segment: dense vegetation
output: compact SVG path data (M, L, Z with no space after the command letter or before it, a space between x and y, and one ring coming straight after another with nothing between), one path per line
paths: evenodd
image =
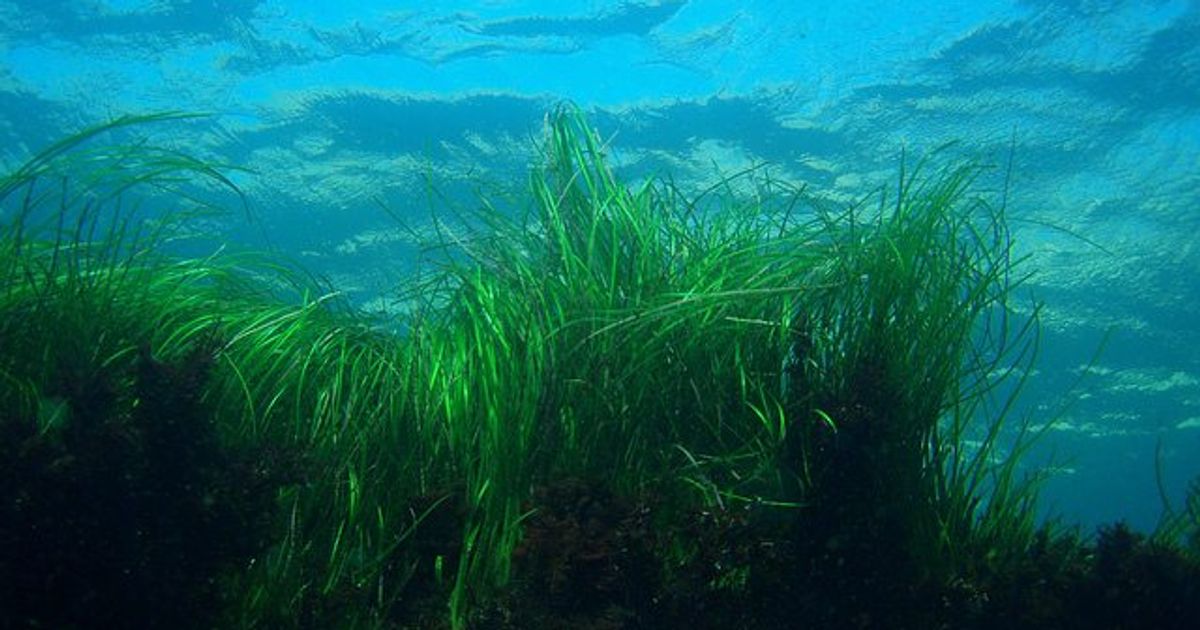
M1092 540L1034 520L1037 478L1019 466L1036 433L1010 410L1037 355L1037 305L1017 299L1025 268L1013 256L1002 199L992 204L972 193L977 166L901 170L895 186L848 206L750 171L692 196L659 178L628 187L609 168L600 139L578 113L563 109L551 118L525 212L515 216L487 206L433 232L424 269L403 290L411 311L383 327L313 278L274 259L217 249L202 256L178 256L220 209L204 201L214 189L240 195L224 168L137 139L117 140L171 115L124 118L64 139L0 180L0 608L4 627L777 627L1183 627L1198 612L1195 498L1149 539L1116 524ZM147 198L173 203L173 212L139 205Z

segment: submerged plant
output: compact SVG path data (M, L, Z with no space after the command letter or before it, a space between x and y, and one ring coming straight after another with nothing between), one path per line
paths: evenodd
M438 224L434 272L414 277L407 290L417 307L390 336L328 288L270 258L217 250L196 258L169 254L195 218L217 210L193 184L240 194L220 167L142 142L93 146L99 137L179 115L123 119L61 141L0 181L5 223L0 243L0 426L7 434L5 525L38 522L28 510L53 488L99 493L146 514L145 536L113 548L125 559L144 551L148 576L175 558L187 560L205 580L158 584L195 595L178 612L218 602L192 621L249 627L373 627L429 623L430 605L459 628L484 621L490 605L512 596L555 598L535 610L558 611L587 592L601 596L607 616L644 624L702 618L695 604L709 600L732 623L751 623L747 607L778 621L795 614L834 624L902 613L905 602L974 592L989 574L1040 548L1032 511L1036 487L1019 475L1018 460L1035 433L1007 418L1036 350L1036 306L1022 315L1012 298L1022 279L1005 224L1004 210L972 196L977 167L902 171L898 189L846 207L752 169L691 197L660 178L626 186L610 166L606 145L578 111L563 108L548 119L542 161L531 175L528 205L515 217L486 204L459 225ZM227 555L191 561L205 539L237 540ZM26 593L18 622L75 622L45 615ZM89 547L130 533L107 525L81 543ZM177 209L161 215L133 200L140 191ZM44 557L49 575L70 573L68 559ZM47 598L87 595L88 583L47 593ZM52 505L55 512L88 511L70 498ZM11 529L0 544L29 537ZM1019 438L1005 453L1008 428Z
M213 370L215 345L212 327L188 324L200 318L187 288L202 274L217 283L221 272L199 263L181 266L168 262L158 250L175 226L170 219L156 222L125 202L125 195L138 187L170 189L195 176L230 188L233 184L209 164L144 144L91 146L89 140L147 123L184 119L179 114L123 118L64 139L1 179L0 288L0 432L4 433L0 530L3 625L123 626L133 616L150 625L179 626L213 620L225 598L220 578L266 548L275 488L285 481L282 471L250 463L262 454L251 444L226 442L204 394Z
M122 624L134 616L159 625L279 623L284 604L330 598L351 583L384 610L403 588L409 561L396 552L419 520L405 504L436 465L403 454L418 447L402 418L407 374L396 342L372 331L370 323L311 280L263 257L216 251L195 259L170 255L181 239L193 237L195 221L219 218L219 207L206 199L211 185L241 195L218 166L136 139L124 143L100 143L118 134L187 115L126 117L63 139L0 180L3 226L0 239L0 428L6 436L2 575L7 623ZM65 523L69 544L58 544L44 523ZM35 584L21 576L33 565L47 581ZM367 585L386 578L387 590Z
M893 558L869 572L889 584L948 581L972 558L1020 551L1033 539L1032 487L1017 477L1016 462L1026 440L995 465L1012 397L994 398L1004 381L1020 382L1036 352L1036 316L1018 317L1009 300L1019 281L1002 209L968 196L979 168L902 172L898 193L872 209L860 204L840 211L808 191L767 179L752 198L716 194L732 181L713 188L709 205L653 178L635 189L622 185L606 161L604 144L577 112L562 110L549 120L543 167L534 171L532 206L516 219L486 207L464 225L467 237L447 228L437 251L454 250L434 284L422 285L428 304L416 326L418 371L432 375L424 408L439 416L466 477L470 517L452 605L454 618L464 621L472 589L505 584L509 555L519 539L529 487L555 475L605 479L623 493L654 487L684 503L725 510L734 505L772 505L792 513L810 554L838 539L847 547L828 562L845 566L845 558ZM963 450L969 438L983 445L973 453Z

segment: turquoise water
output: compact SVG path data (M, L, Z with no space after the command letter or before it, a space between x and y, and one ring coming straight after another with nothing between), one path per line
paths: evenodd
M367 309L395 310L386 290L403 271L414 246L375 202L382 199L420 228L445 211L445 201L430 199L430 181L452 202L470 204L479 192L503 196L522 185L546 110L567 99L590 111L626 177L669 172L684 189L700 190L714 179L755 164L850 202L894 179L902 152L919 155L956 140L950 153L998 165L980 184L999 191L1011 151L1010 213L1019 246L1037 273L1026 287L1046 304L1041 364L1022 404L1036 418L1060 418L1034 458L1053 458L1060 471L1046 487L1046 511L1089 526L1121 518L1148 530L1162 509L1155 469L1174 502L1200 469L1200 5L1183 1L981 1L950 9L933 2L846 1L819 8L782 1L439 2L433 10L416 3L297 1L64 2L0 1L0 157L7 167L55 137L120 114L168 110L213 112L212 120L161 130L164 136L195 153L253 170L237 176L250 201L253 223L230 221L227 237L279 249L330 277Z

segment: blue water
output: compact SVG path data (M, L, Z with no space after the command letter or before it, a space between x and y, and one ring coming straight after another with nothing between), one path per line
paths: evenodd
M446 206L428 195L430 181L452 202L470 204L478 192L507 192L522 181L546 110L567 99L591 111L625 176L665 173L698 190L715 178L756 163L850 201L895 176L901 151L917 155L954 139L958 154L1000 165L1014 159L1009 205L1017 242L1037 272L1026 288L1045 303L1041 364L1023 399L1022 412L1058 420L1034 456L1054 459L1060 471L1045 487L1046 512L1089 526L1119 518L1150 529L1161 511L1156 470L1173 502L1200 471L1200 13L1196 1L986 0L970 3L849 1L834 3L692 0L397 3L229 0L80 2L0 1L0 158L7 167L54 137L120 114L168 110L213 112L213 120L160 131L182 148L254 170L237 178L250 200L254 224L230 223L228 237L273 246L326 274L368 309L397 309L385 290L403 270L413 246L374 202L382 199L421 227ZM1000 188L999 173L982 184ZM436 3L437 10L403 8ZM1088 363L1107 336L1103 354Z

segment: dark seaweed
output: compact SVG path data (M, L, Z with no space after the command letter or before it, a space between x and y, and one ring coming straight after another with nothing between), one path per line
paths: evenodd
M70 412L61 427L39 434L36 419L4 409L0 421L0 617L3 627L127 627L134 620L146 627L210 627L220 609L222 574L241 569L272 542L268 536L276 489L300 475L298 460L288 454L261 449L238 449L224 446L202 396L212 365L215 345L206 341L176 362L159 362L144 345L126 368L92 372L79 363L59 366L56 391L48 394L63 401Z

